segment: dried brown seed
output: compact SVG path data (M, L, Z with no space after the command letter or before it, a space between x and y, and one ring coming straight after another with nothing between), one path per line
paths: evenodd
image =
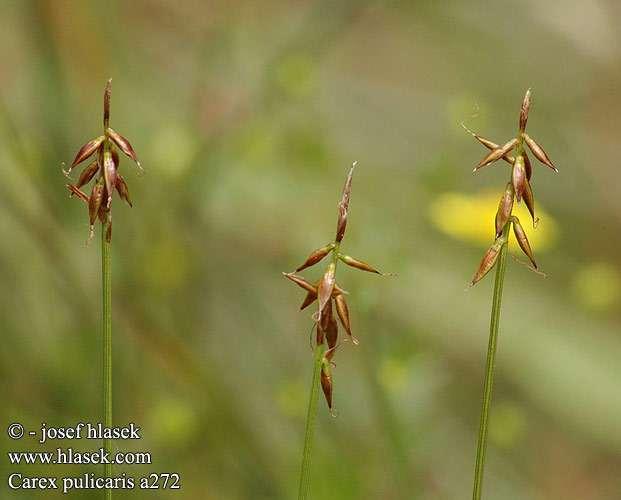
M322 390L328 406L331 411L332 407L332 397L333 387L330 367L329 363L322 363L321 372L321 378L320 376Z
M104 91L104 101L103 105L104 113L103 118L104 128L108 128L110 116L110 111L111 89L111 85L112 79L109 79L106 84Z
M350 318L348 306L344 296L341 294L335 297L334 299L338 316L349 337L350 337L352 341L356 346L359 343L357 338L353 336L351 328Z
M527 181L528 180L529 182L532 176L532 165L528 156L525 151L523 155L524 159L524 163Z
M129 193L127 185L123 177L119 174L117 174L116 179L116 189L120 197L128 203L132 207L133 205Z
M76 155L67 173L71 172L74 167L87 159L95 153L102 144L106 136L100 136L88 142L82 146Z
M341 199L338 206L339 215L338 216L336 236L335 241L340 244L344 236L346 228L351 191L353 175L354 170L357 164L355 161L350 169L344 186Z
M308 291L317 294L317 287L309 282L305 279L292 273L286 273L284 272L281 274L302 288Z
M300 307L300 311L304 309L313 303L317 298L317 293L315 292L309 291Z
M471 281L471 287L477 283L492 269L496 262L498 258L502 245L506 243L506 240L503 238L498 238L494 243L486 252L483 257L476 272Z
M94 227L95 222L97 218L101 205L102 205L105 189L104 185L100 181L93 186L89 200L89 215L90 231L92 235Z
M515 216L512 221L514 233L519 245L522 250L528 257L532 264L535 269L537 269L537 265L535 261L534 256L525 232L518 219Z
M75 186L71 184L67 184L66 187L69 189L70 193L70 197L74 195L78 196L78 197L88 205L89 203L89 198L85 193Z
M526 128L529 111L531 102L531 89L528 89L524 97L521 107L519 122L519 128L520 132L524 132Z
M500 146L492 141L484 138L480 136L467 127L464 123L461 123L461 126L471 135L484 146L490 150L498 149ZM502 157L503 160L512 165L515 159L507 154Z
M369 264L362 261L356 259L348 255L339 254L338 257L340 260L349 266L365 271L382 275L384 274L378 270L374 268Z
M520 202L525 188L525 184L527 183L525 165L523 156L519 155L516 159L513 166L512 175L512 181L515 192L516 197L518 202Z
M536 227L538 220L535 215L535 204L532 189L530 184L527 179L524 185L523 198L526 205L531 215L533 223L533 227Z
M128 140L124 137L112 129L107 127L106 133L110 138L119 148L122 152L130 158L136 163L138 167L141 167L140 163L134 150L132 146Z
M99 164L95 161L90 164L86 167L84 169L80 175L75 185L78 189L85 185L88 184L99 170Z
M328 267L321 280L318 287L318 302L319 320L321 319L321 315L323 310L326 306L330 299L334 289L335 283L335 276L336 264L333 262L331 262Z
M302 270L312 266L319 262L326 256L331 252L334 247L334 243L331 243L315 250L311 253L304 263L296 269L296 272L300 272Z
M511 182L509 182L500 200L495 220L496 233L496 237L500 236L504 227L511 215L513 207L515 191Z
M518 142L519 141L515 138L506 143L501 147L493 150L482 159L473 170L475 172L484 167L496 161L504 156L508 153L515 147Z
M112 198L112 194L116 188L117 170L117 166L114 161L111 151L108 149L103 152L103 167L104 179L107 193L108 197L105 203L106 207L110 207L111 202Z
M553 170L558 173L558 169L554 165L546 153L540 145L533 139L525 133L523 135L525 141L529 148L537 159L544 164Z
M326 329L326 338L328 345L330 349L336 346L338 339L338 325L335 318L331 307Z

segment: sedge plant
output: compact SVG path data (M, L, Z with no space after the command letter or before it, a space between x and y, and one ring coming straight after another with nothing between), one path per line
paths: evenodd
M103 391L103 425L107 428L112 427L112 326L111 295L111 249L112 227L112 201L115 191L131 208L132 204L126 182L118 170L120 160L117 149L133 160L142 172L141 167L135 152L129 141L110 127L110 114L111 80L107 81L104 92L103 119L103 134L89 141L80 148L65 175L69 178L73 169L90 158L94 159L81 172L77 182L66 185L71 195L79 199L87 206L89 221L89 240L93 238L95 226L98 220L101 225L101 262L102 284L102 369ZM111 439L103 439L103 448L106 453L111 453ZM112 464L105 464L104 473L106 478L110 478L112 473ZM105 491L105 499L111 499L112 491L108 486ZM93 185L88 195L82 189L92 181Z
M353 174L356 166L355 161L348 173L338 208L338 215L336 235L333 241L313 251L302 265L293 272L282 274L308 293L300 307L301 311L317 301L317 309L313 316L315 334L312 342L314 355L313 372L306 421L305 437L301 465L298 499L303 500L309 498L312 451L319 390L320 385L329 410L334 417L333 404L333 380L332 375L333 359L338 346L339 328L335 313L347 335L345 340L349 340L356 346L359 341L353 336L348 305L345 297L347 293L336 283L336 269L339 262L360 270L380 275L384 274L365 262L341 253L341 243L344 237L347 224ZM315 265L330 255L329 263L322 277L317 282L312 283L296 273Z
M495 359L499 329L500 313L506 265L507 249L511 228L521 249L528 258L534 271L539 272L532 249L520 220L512 213L515 200L519 203L523 200L532 218L533 229L539 221L535 215L535 204L531 184L533 169L527 152L527 148L537 160L555 172L558 170L540 145L525 132L531 103L531 93L530 88L526 93L521 106L518 132L516 137L501 145L484 138L464 127L475 139L490 151L474 168L475 172L501 159L511 166L510 178L501 197L495 219L495 239L492 245L485 253L471 282L471 287L483 279L492 268L496 267L491 314L490 327L482 405L478 438L473 485L473 500L481 500L487 443L489 416L494 379Z

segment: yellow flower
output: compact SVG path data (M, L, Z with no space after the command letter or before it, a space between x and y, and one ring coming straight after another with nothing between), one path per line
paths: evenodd
M456 239L487 248L494 239L495 231L494 221L500 198L500 194L496 191L486 191L478 194L470 195L457 192L449 192L441 194L431 205L429 214L432 222L440 231ZM524 203L515 203L513 209L513 215L517 216L528 233L528 238L535 252L544 251L552 247L558 238L558 225L540 205L536 205L536 215L541 219L536 229L532 228L531 218ZM516 248L515 238L510 238L510 246Z

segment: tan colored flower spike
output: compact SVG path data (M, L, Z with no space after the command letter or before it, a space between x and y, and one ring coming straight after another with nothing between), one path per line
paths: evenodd
M474 168L474 172L501 159L512 166L511 178L500 200L495 220L495 241L485 254L476 272L471 281L472 286L483 278L495 265L501 248L508 240L510 226L512 228L520 247L531 263L534 269L538 269L531 247L524 230L517 217L512 214L515 199L519 203L523 199L532 217L533 227L539 222L535 215L535 203L531 183L533 171L529 158L526 152L526 146L540 162L557 172L558 170L540 145L525 132L531 105L531 90L527 89L520 109L518 133L516 137L508 141L502 146L477 134L462 124L462 127L480 143L490 151ZM514 156L510 156L509 152L513 152Z
M332 359L338 344L338 324L336 320L337 316L349 339L357 346L358 340L353 335L348 304L345 297L347 293L337 284L336 277L337 265L339 261L357 269L381 275L385 275L365 262L341 253L340 246L345 235L348 219L353 176L356 165L356 161L349 170L338 207L337 229L334 241L315 250L308 256L304 263L297 267L296 272L312 267L331 254L331 259L324 273L318 282L312 283L293 273L282 273L285 277L305 290L307 294L300 308L304 309L316 301L318 303L316 312L313 316L315 323L316 334L315 339L316 345L327 343L328 350L323 354L321 365L321 384L328 407L332 410L332 392L333 384L331 370Z
M109 242L111 235L111 205L114 191L132 207L132 203L127 185L123 177L118 172L120 159L116 147L134 161L142 172L142 167L132 146L127 139L109 127L110 114L111 78L105 86L104 95L104 117L103 121L104 135L98 137L89 141L80 148L68 170L63 171L68 178L73 169L86 160L95 156L95 160L82 171L76 183L67 185L71 197L75 195L87 203L89 214L89 238L93 236L94 226L97 219L107 226L106 234ZM95 182L90 195L83 192L82 188L90 183L94 178Z

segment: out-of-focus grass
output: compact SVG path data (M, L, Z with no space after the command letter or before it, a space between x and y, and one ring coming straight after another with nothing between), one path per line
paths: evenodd
M317 499L460 499L470 488L491 293L489 279L467 292L463 291L493 230L493 212L508 174L503 166L470 175L482 151L457 125L462 120L493 140L512 135L523 90L533 87L534 103L529 125L561 169L557 177L535 165L533 186L542 223L534 232L521 216L547 280L510 261L506 284L486 488L496 498L614 499L620 490L619 369L621 198L617 182L619 52L615 2L566 2L565 8L533 2L521 3L239 2L183 3L161 0L146 2L3 2L0 72L0 257L3 348L0 352L4 424L18 419L28 426L98 419L100 412L98 245L84 246L88 226L83 208L67 198L59 163L70 160L75 148L100 130L101 91L106 78L113 77L112 121L132 139L148 173L139 178L128 162L121 162L135 202L133 210L115 204L114 270L115 421L142 423L145 439L138 445L153 452L155 469L181 472L184 497L224 499L290 498L295 492L311 356L308 346L309 314L296 312L301 297L280 276L321 239L330 239L344 171L357 158L346 251L399 274L395 279L373 279L343 270L342 283L351 293L352 324L363 345L341 349L334 377L337 420L320 411L314 489ZM176 493L149 492L148 498L172 498ZM96 470L77 466L61 472L84 473ZM1 461L2 476L11 469Z

